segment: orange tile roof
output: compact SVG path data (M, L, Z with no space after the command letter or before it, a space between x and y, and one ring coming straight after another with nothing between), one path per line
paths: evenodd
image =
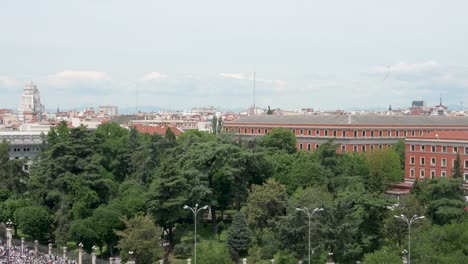
M183 131L176 127L170 126L146 126L138 124L134 124L136 125L132 125L137 129L138 132L143 133L147 133L152 135L157 133L164 136L167 128L170 128L172 131L176 136L176 137L180 136L183 132Z

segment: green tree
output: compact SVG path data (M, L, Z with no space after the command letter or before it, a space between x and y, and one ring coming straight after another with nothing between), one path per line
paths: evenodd
M463 178L463 170L461 162L459 153L457 153L456 159L455 159L453 168L452 169L452 178Z
M6 189L8 193L17 194L22 194L26 189L25 183L27 179L27 174L23 170L24 160L20 159L16 159L10 160L9 155L9 143L4 140L0 144L0 176L1 188Z
M267 182L262 185L252 185L252 187L247 200L246 210L247 220L249 227L260 232L263 229L269 227L281 216L285 215L287 202L287 193L285 187L274 180L267 180Z
M405 144L404 139L399 139L395 145L394 144L393 148L400 158L400 166L403 171L405 168Z
M221 115L219 118L218 118L216 114L214 114L212 120L212 126L211 133L215 135L217 135L221 134L223 126L223 120Z
M230 196L225 196L221 208L222 216L224 211L230 204L231 200L233 200L235 209L239 211L246 201L247 200L248 192L252 184L261 185L268 178L270 177L273 172L272 166L273 166L272 162L266 156L265 152L257 152L250 150L246 150L242 149L240 152L240 158L236 161L238 162L236 166L240 169L239 173L234 174L234 178L232 184L225 184L223 188L230 188L230 192L225 193Z
M367 179L367 183L366 185L369 191L374 192L382 193L386 191L388 183L401 181L403 178L403 170L401 170L399 156L394 150L390 149L386 149L384 150L375 151L367 153L367 164L369 169L369 173Z
M268 108L266 112L267 112L267 115L273 115L274 112L270 107L269 105Z
M99 125L95 133L97 144L98 142L96 151L102 155L101 164L107 171L111 172L114 178L119 182L124 181L128 174L129 166L129 158L128 156L129 152L128 145L129 132L127 129L120 127L116 122L111 122Z
M465 216L462 221L450 223L442 226L436 225L421 225L420 227L416 227L412 233L412 241L414 241L411 245L411 262L418 263L464 263L468 262L468 218Z
M156 221L156 223L163 227L166 234L168 234L168 239L172 248L174 246L173 231L175 225L180 219L183 214L183 207L187 201L187 194L189 187L187 179L183 177L182 173L176 164L176 160L169 158L163 162L160 175L154 179L150 187L150 190L147 197L148 211Z
M236 261L238 261L240 257L245 256L250 245L251 240L251 236L249 228L247 226L245 215L243 212L239 212L234 216L232 224L229 230L228 235L227 241L228 247L231 257Z
M221 115L218 119L217 128L216 126L217 130L217 134L220 134L222 131L224 123L222 116Z
M55 225L56 227L53 233L54 235L56 244L62 245L66 245L70 238L70 208L67 204L66 202L62 202L62 204L58 210L54 213Z
M333 205L333 196L327 190L325 186L318 187L298 188L291 196L288 200L287 210L287 214L279 218L271 235L266 235L268 232L263 232L261 243L265 257L271 258L273 254L280 250L289 250L300 256L306 257L308 254L308 217L304 212L300 212L295 208L306 208L312 211L315 208L324 208L324 211L316 212L311 219L311 237L313 237L311 248L315 252L312 258L313 262L324 250L324 238L322 230L326 224L324 222L324 215L325 211L330 211ZM276 241L281 242L276 249L267 249L272 245L271 241ZM265 254L269 250L271 255ZM276 239L274 236L276 233Z
M304 187L317 186L326 184L330 176L330 171L320 164L320 162L316 160L315 156L311 155L306 152L298 157L292 165L291 170L286 178L286 184L289 192L291 193L295 191L298 187Z
M70 230L70 236L72 240L76 242L76 245L83 244L83 248L89 253L93 252L92 251L92 247L98 243L99 243L99 239L98 235L93 228L93 223L91 219L92 218L88 218L83 220L76 220L71 223Z
M108 203L110 199L115 193L118 186L111 172L106 169L107 164L103 165L103 157L100 153L100 142L95 132L88 130L84 127L73 128L68 132L60 132L63 138L59 135L55 144L48 147L44 152L37 164L32 169L30 178L27 183L28 191L27 196L50 209L53 216L53 231L57 238L57 243L67 243L71 221L86 218L92 215L92 211L102 203ZM68 131L65 125L63 131Z
M120 238L118 245L121 251L121 255L125 261L128 259L128 252L133 250L133 257L137 263L153 263L162 257L163 253L160 241L161 235L162 235L160 229L155 225L153 220L147 216L135 216L137 217L125 221L126 230L120 231L116 231L116 233Z
M380 249L382 250L375 251L372 253L366 254L364 257L363 264L386 264L401 263L401 258L396 250Z
M266 135L262 137L262 145L268 148L278 149L279 150L283 150L289 153L294 153L297 151L296 146L296 138L292 131L288 129L284 128L273 128L271 132Z
M236 176L241 172L240 162L241 158L241 148L235 145L221 142L215 140L201 143L194 143L189 149L181 158L182 170L190 185L189 199L193 204L204 202L209 204L211 208L211 216L213 220L217 218L216 211L220 209L220 205L226 204L226 197L231 195L231 190L232 182ZM212 234L216 235L216 221L212 221Z
M176 138L176 136L170 127L167 127L165 133L165 139L167 139L171 144L175 144Z
M265 159L271 164L271 177L275 179L280 183L286 185L290 184L289 174L292 169L292 166L298 158L298 154L294 153L295 154L291 154L281 151L277 151L273 152L267 152L267 155L265 155Z
M397 206L388 211L384 220L383 233L386 239L389 241L391 246L397 245L401 249L407 240L407 232L408 228L406 224L400 219L393 217L396 215L404 215L410 218L414 215L423 216L425 213L425 208L420 202L414 194L409 194L400 198L399 202L399 206ZM416 221L412 226L416 227L422 223L422 221Z
M117 235L115 234L115 230L120 230L124 229L124 223L120 220L121 215L120 211L114 208L105 206L101 206L94 210L91 219L93 229L96 233L99 239L99 245L102 251L102 245L104 244L110 252L110 255L113 255L113 248L117 243L119 239Z
M215 244L210 241L208 244L203 244L197 245L197 263L210 264L232 264L232 260L230 258L226 245L220 244Z
M275 263L282 264L296 264L298 259L297 255L293 252L289 250L282 250L278 252L277 252L274 257Z
M25 234L29 235L32 239L43 240L47 235L51 221L50 214L47 209L41 206L31 205L31 206L20 208L15 212L16 217L19 227Z
M129 180L122 183L119 187L118 196L109 203L109 207L114 207L121 211L124 216L128 218L132 218L139 214L145 214L147 207L147 190L144 186L137 182L133 180Z
M441 225L447 224L454 220L459 220L464 214L464 208L465 204L463 198L463 191L461 187L462 182L460 179L444 178L436 178L438 179L428 180L422 183L421 186L422 191L420 197L426 207L426 212L433 223Z
M218 123L218 119L216 115L217 114L214 114L212 120L212 124L211 133L215 135L218 133L218 129L217 127Z

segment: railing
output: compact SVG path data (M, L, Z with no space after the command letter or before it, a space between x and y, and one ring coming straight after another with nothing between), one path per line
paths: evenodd
M38 251L38 255L43 255L48 254L49 249L47 245L42 244L38 244L37 247ZM85 252L83 252L82 259L82 264L92 264L92 255ZM78 261L78 252L74 251L67 251L66 255L68 260L73 260ZM63 257L63 249L54 247L53 246L51 254L59 257ZM24 246L25 248L30 250L34 250L34 242L30 241L24 241ZM96 264L108 264L110 260L106 260L98 258L96 260ZM21 246L21 240L17 239L12 239L12 246Z

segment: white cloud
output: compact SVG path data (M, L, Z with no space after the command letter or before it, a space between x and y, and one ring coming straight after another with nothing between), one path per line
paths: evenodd
M106 73L97 71L92 71L70 70L66 70L47 76L48 83L52 85L65 85L73 83L83 83L109 81L110 77Z
M249 75L238 73L220 73L220 76L224 78L236 79L241 80L248 80L253 81L253 75ZM256 78L256 81L259 82L267 84L270 84L279 87L284 87L287 83L286 81L277 79L272 79Z
M240 79L244 80L245 79L249 79L246 75L237 73L220 73L220 76L225 78Z
M10 87L19 85L19 82L15 79L5 76L0 76L0 84L1 86L5 86Z
M375 74L419 74L433 72L438 70L442 67L435 61L428 61L420 63L415 63L411 64L406 62L400 62L393 65L385 66L387 67L381 66L375 67L370 69L368 73Z
M160 79L167 79L168 77L168 75L158 72L152 72L145 75L145 76L141 78L141 81L148 81Z

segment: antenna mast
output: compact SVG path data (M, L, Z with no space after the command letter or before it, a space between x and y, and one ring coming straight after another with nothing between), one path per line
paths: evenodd
M253 79L253 111L254 109L253 114L256 115L256 107L255 103L256 97L255 98L256 94L256 72L254 72Z
M135 86L135 107L136 113L137 115L139 111L138 107L139 109L138 102L138 88L139 87Z

